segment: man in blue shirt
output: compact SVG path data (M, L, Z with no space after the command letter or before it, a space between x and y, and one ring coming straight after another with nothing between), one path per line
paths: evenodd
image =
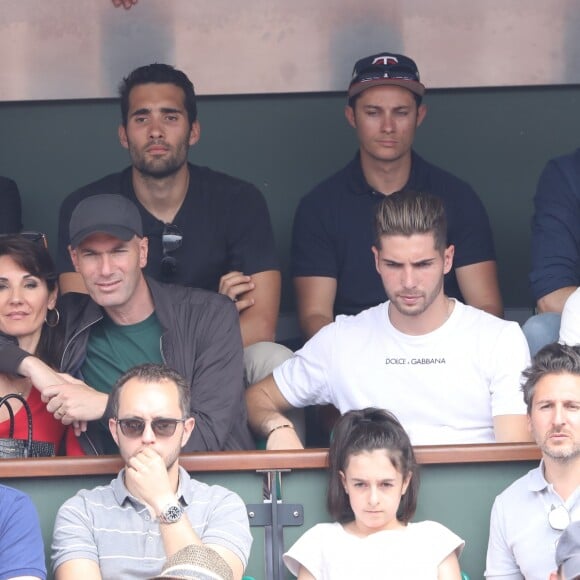
M533 356L543 345L558 340L561 316L566 300L580 286L580 149L571 154L552 159L546 166L540 177L534 201L534 213L532 224L530 288L535 301L538 314L530 318L525 324L523 328Z
M15 578L25 577L30 580L36 579L41 580L46 580L46 571L43 542L37 512L30 498L19 490L0 485L0 580L7 580Z

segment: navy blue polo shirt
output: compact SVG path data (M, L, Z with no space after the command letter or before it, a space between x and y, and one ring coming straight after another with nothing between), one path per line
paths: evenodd
M534 201L535 210L532 222L530 285L535 300L564 287L580 285L580 148L571 154L555 158L549 162L540 176Z
M337 280L337 291L333 314L356 314L387 299L381 280L376 271L371 247L374 241L374 217L376 206L383 196L372 189L365 181L358 152L354 159L344 168L318 185L300 201L294 220L292 244L292 275L333 277ZM481 201L469 184L427 162L413 151L410 176L405 188L431 193L441 198L445 207L448 223L448 243L455 246L454 266L445 279L445 291L447 295L463 301L455 274L455 268L495 259L495 255L489 219Z

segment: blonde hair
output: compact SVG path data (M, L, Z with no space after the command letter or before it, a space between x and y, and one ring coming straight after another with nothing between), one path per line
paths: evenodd
M442 201L437 197L431 194L418 192L411 190L402 190L385 197L378 205L375 216L375 247L381 248L381 237L395 235L410 236L416 234L432 233L434 237L435 249L443 253L447 245L447 221L444 207Z

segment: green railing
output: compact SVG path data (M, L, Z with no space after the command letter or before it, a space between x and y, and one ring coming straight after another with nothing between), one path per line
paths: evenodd
M182 456L181 464L197 479L210 483L219 483L237 492L244 500L252 514L254 543L246 574L258 580L275 580L288 577L279 564L281 551L288 548L303 532L317 522L329 520L325 510L326 450L307 450L296 452L230 452ZM421 490L416 520L431 519L443 523L467 541L461 560L461 568L474 580L483 577L491 505L496 494L537 464L540 456L538 449L531 444L515 445L498 444L445 447L417 447L416 452L421 468ZM61 458L0 461L0 480L31 495L39 511L47 555L50 549L53 521L59 506L79 489L92 487L110 481L122 466L118 457L97 458ZM272 522L280 524L273 530Z

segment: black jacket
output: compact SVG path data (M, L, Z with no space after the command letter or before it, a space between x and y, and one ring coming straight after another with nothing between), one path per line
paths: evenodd
M166 284L147 278L157 317L163 329L160 347L164 362L182 375L191 386L191 414L195 419L195 429L183 451L211 451L255 448L247 423L243 376L243 350L239 324L239 316L233 302L226 297L209 291ZM64 326L64 348L60 370L81 378L80 369L84 361L91 327L103 318L102 310L87 294L69 293L62 297L59 306ZM101 429L91 423L86 435L80 438L88 454L102 453Z

